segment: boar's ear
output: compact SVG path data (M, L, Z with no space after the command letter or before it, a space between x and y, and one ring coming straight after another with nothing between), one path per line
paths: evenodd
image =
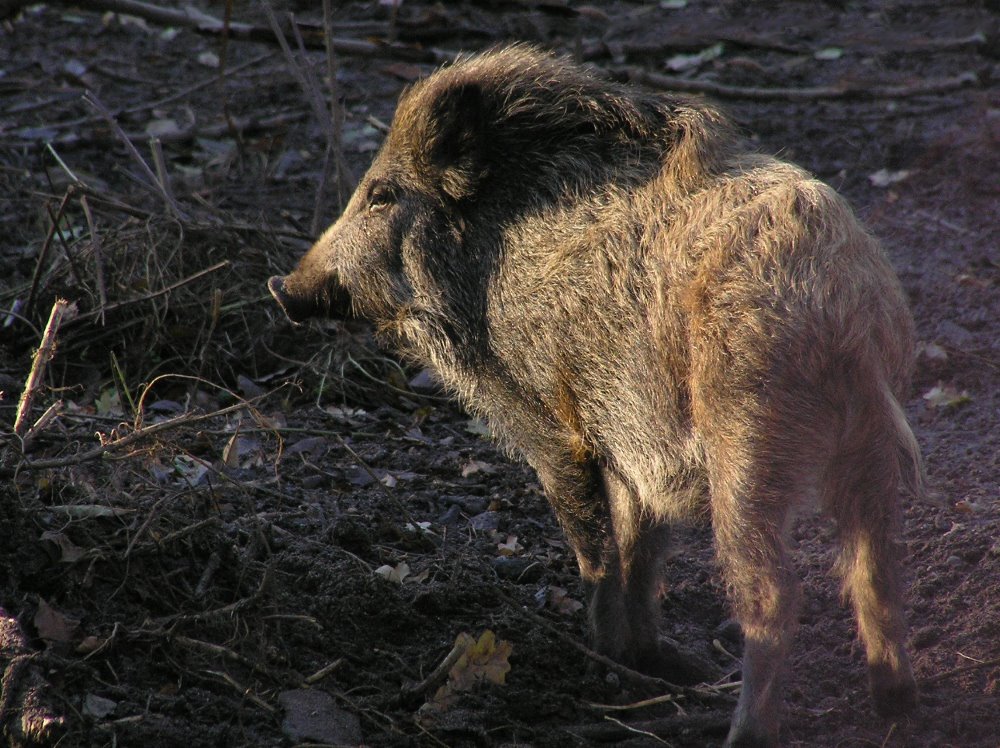
M454 199L461 200L472 196L476 189L486 161L483 153L487 116L483 91L478 83L468 82L446 88L433 103L428 114L427 140L425 145L426 165L433 176L439 180L443 190Z

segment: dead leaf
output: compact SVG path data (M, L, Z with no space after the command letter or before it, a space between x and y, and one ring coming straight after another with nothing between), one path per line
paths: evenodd
M94 694L87 694L84 700L83 709L83 713L88 716L98 719L102 719L112 713L117 706L117 702Z
M911 170L899 170L893 171L883 168L869 175L868 179L873 186L883 188L902 181L908 177L912 172Z
M469 433L481 436L491 436L491 431L485 422L479 419L472 419L466 422L465 430Z
M267 391L256 383L256 382L241 374L237 378L237 385L244 396L248 398L262 397Z
M320 461L329 449L330 443L326 437L320 436L309 436L301 439L287 446L284 451L285 456L290 455L301 454L307 459L315 463Z
M42 534L41 539L53 543L59 547L61 553L60 562L72 563L80 559L84 555L85 551L81 548L73 543L64 533L56 531L47 531Z
M110 388L103 391L99 397L95 399L94 406L98 415L107 416L121 416L123 413L118 392L115 388Z
M665 66L668 69L675 72L690 71L700 67L706 63L716 59L722 55L724 48L723 43L717 43L694 54L678 54L671 57L666 61Z
M923 399L927 401L930 407L939 408L953 408L971 402L972 399L967 390L959 391L955 386L938 384L923 395Z
M181 132L181 128L174 119L166 118L161 119L155 119L148 122L145 128L146 134L152 137L161 138L175 135Z
M362 409L356 409L348 407L327 406L324 410L337 422L354 427L360 427L368 416L367 412Z
M135 510L127 509L123 509L106 505L90 504L79 504L77 505L52 505L48 507L49 511L66 514L72 519L88 519L110 517L121 517L133 512Z
M239 468L239 434L238 430L231 436L223 450L222 457L223 464L228 468Z
M192 486L196 486L204 481L212 466L205 461L190 455L182 454L176 456L174 460L173 467L175 472L183 481L188 483Z
M199 54L197 57L198 62L206 67L215 68L220 67L220 57L215 53L210 51L206 51Z
M487 629L481 635L479 639L469 646L449 673L449 678L456 688L466 690L482 680L499 685L505 685L505 677L510 668L508 658L512 650L512 644L503 640L498 640L492 630Z
M524 547L517 542L518 540L517 536L508 534L506 542L498 543L498 551L501 556L513 556L523 551Z
M425 76L425 69L416 64L399 62L386 65L381 68L382 72L407 82L411 82Z
M584 607L580 601L571 598L566 590L562 588L554 586L549 586L547 593L547 601L548 606L562 615L573 615Z
M410 574L410 569L406 561L398 563L395 567L387 564L380 567L375 570L376 574L390 581L398 584L402 584L404 579Z
M463 466L461 471L462 477L467 477L476 473L481 472L488 475L496 472L496 467L492 464L476 460L471 460Z
M948 357L948 355L944 348L935 343L924 343L918 347L918 353L929 360L946 361Z
M455 702L459 693L469 690L479 683L486 682L504 686L506 674L510 671L509 657L512 651L512 643L497 639L493 631L488 629L481 634L477 642L470 634L463 632L457 635L453 650L461 649L462 653L448 673L448 681L438 689L433 698L422 708L423 712L438 712L446 710Z
M825 61L840 59L843 55L843 49L838 47L827 47L816 51L813 56L815 59Z
M33 620L40 637L50 642L68 643L75 638L79 625L79 621L64 614L47 603L44 598L40 598L38 608Z
M87 636L80 642L76 648L76 652L82 654L90 654L96 651L106 644L108 640L92 635Z

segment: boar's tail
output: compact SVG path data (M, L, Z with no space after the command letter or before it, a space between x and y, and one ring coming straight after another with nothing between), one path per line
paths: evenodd
M918 444L901 405L886 383L882 382L882 393L890 414L895 438L900 480L914 498L921 498L925 497L926 483L925 472Z

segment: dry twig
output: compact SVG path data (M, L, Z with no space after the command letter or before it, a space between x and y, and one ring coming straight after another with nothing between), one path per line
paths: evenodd
M16 436L23 437L27 428L33 402L45 374L46 369L55 351L57 334L61 324L72 319L77 313L76 305L63 299L57 299L53 306L39 347L34 356L33 363L19 402L13 429ZM26 441L25 439L22 443L22 451Z
M154 187L160 194L173 215L181 221L189 220L188 216L173 197L165 181L160 180L136 149L128 135L124 132L111 113L92 92L88 91L83 96L84 100L98 111L105 119L111 128L116 133L147 179L150 186Z
M620 742L634 737L637 732L653 736L697 733L704 735L724 735L729 728L730 714L718 711L683 715L678 715L628 724L612 719L604 722L586 725L579 725L567 730L582 740L598 742Z

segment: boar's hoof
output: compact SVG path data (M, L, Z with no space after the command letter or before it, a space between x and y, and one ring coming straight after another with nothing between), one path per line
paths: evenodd
M869 674L870 682L870 689L876 713L882 718L891 719L902 717L914 710L919 700L917 686L908 668L901 674L892 674L888 669L872 668Z
M752 731L747 730L731 731L724 744L724 748L777 748L779 742L774 738L758 734Z
M686 648L679 647L672 642L660 639L658 651L648 661L655 674L669 681L682 685L687 685L710 682L718 678L720 674L718 668L709 660Z

